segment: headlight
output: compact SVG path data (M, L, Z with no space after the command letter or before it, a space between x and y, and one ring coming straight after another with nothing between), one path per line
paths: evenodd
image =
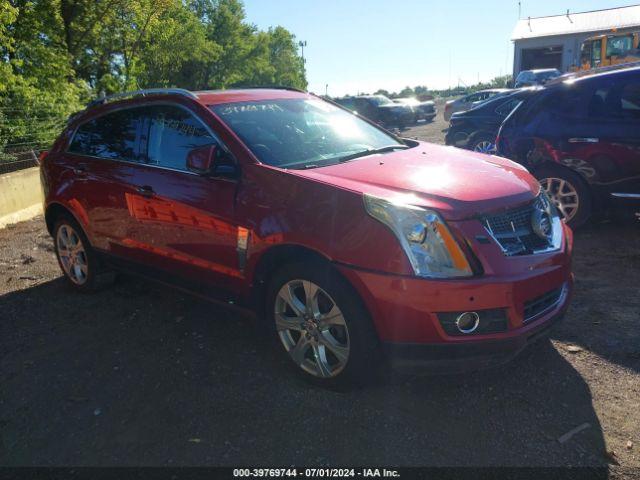
M433 278L468 277L472 275L472 270L462 251L444 222L436 212L418 207L407 205L394 204L386 200L365 194L364 198L365 208L370 215L389 227L397 237L413 268L415 274L422 277Z
M540 210L548 215L549 221L549 227L545 232L545 222L543 218L540 222L534 222L534 231L540 235L546 236L551 249L559 249L562 244L563 231L561 214L555 205L551 200L545 190L541 188L538 202ZM542 232L538 232L537 230L542 230Z

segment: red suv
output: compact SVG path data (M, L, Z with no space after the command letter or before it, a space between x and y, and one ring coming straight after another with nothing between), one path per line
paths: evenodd
M94 289L103 272L124 270L178 286L208 298L255 310L272 333L277 346L300 372L325 384L365 378L386 352L395 365L440 370L474 369L510 358L543 333L566 309L572 286L571 262L572 234L534 178L522 167L506 159L399 138L334 104L307 93L286 89L255 89L195 92L170 89L142 91L96 101L73 119L41 163L47 228L54 238L58 262L71 285L82 291Z

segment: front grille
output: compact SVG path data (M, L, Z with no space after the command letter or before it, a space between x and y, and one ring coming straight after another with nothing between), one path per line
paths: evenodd
M549 248L550 244L548 240L540 237L533 231L532 216L535 209L544 207L540 196L535 201L527 205L498 214L485 216L482 220L485 227L502 248L505 254L509 256L531 254Z
M524 307L524 322L526 323L553 306L560 300L564 288L561 287L548 292L529 301L525 302Z

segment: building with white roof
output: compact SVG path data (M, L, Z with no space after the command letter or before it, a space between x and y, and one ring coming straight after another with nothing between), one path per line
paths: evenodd
M514 78L520 71L540 68L557 68L564 72L574 65L579 65L582 42L588 38L598 35L615 34L640 31L640 5L632 5L623 7L592 11L572 13L568 11L564 14L544 17L531 17L522 19L517 22L512 34L514 45Z

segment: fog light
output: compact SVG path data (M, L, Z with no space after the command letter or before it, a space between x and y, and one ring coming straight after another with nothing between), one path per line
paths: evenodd
M464 312L457 317L455 324L457 328L461 333L468 334L473 333L478 327L480 322L480 318L477 312Z

